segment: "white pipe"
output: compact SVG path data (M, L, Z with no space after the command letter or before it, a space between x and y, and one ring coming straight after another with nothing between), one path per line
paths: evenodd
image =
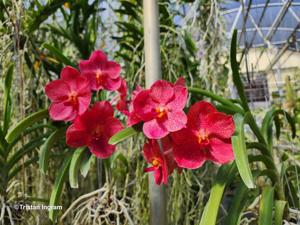
M153 83L161 78L161 68L160 45L159 15L158 4L157 0L143 0L144 29L144 37L145 59L145 73L146 87L149 88ZM153 173L149 173L149 178L150 210L150 225L167 225L166 201L167 203L166 188L162 185L160 186L155 184Z

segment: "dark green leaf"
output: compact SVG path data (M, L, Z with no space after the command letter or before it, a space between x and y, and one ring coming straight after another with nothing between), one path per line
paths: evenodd
M18 123L10 130L6 136L6 139L8 143L10 143L16 138L25 130L37 122L48 117L48 110L45 109L38 112L32 114L27 117Z
M55 47L50 45L51 44L44 43L42 46L47 49L61 62L66 65L69 65L73 67L76 67L76 65L65 56L61 51L62 50L60 50Z
M3 133L0 127L0 153L1 155L5 155L5 152L8 146L8 145L7 141L6 141Z
M7 131L11 120L11 88L12 84L13 76L14 65L12 63L9 67L5 77L4 88L4 99L3 104L4 108L3 111L4 115L3 128L3 132L5 135Z
M20 172L20 171L29 166L32 165L32 164L37 162L39 158L38 157L34 157L30 159L25 162L14 169L9 173L8 180L10 180Z
M45 135L40 135L40 136L30 141L21 148L19 149L8 159L7 166L8 169L12 168L19 160L27 154L31 152L32 151L36 150L44 141L43 138L49 134L43 134Z
M239 221L241 214L242 210L246 207L245 205L247 198L248 188L243 184L245 183L241 183L235 192L232 202L231 202L229 210L227 215L224 221L224 224L229 225L236 225L240 224Z
M249 108L247 98L245 93L244 86L241 79L239 71L239 64L236 60L237 50L237 30L234 30L233 37L232 35L231 48L230 57L232 72L233 77L233 81L237 89L238 94L242 102L242 104L243 108L247 111L249 111Z
M273 119L275 122L277 133L277 137L279 137L279 136L278 132L280 132L280 130L278 131L278 125L280 128L280 122L275 120L279 120L278 115L280 114L284 116L287 121L290 125L292 133L292 135L293 139L296 135L296 128L295 123L292 117L285 111L281 109L274 109L274 108L269 111L266 114L263 120L262 125L261 131L265 139L268 143L271 148L272 142L272 131Z

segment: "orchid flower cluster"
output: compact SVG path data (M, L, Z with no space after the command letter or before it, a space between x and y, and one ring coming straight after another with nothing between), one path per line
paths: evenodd
M127 116L127 127L142 123L142 130L147 139L143 149L144 158L150 165L144 172L154 172L155 182L167 184L168 177L176 168L180 173L183 168L194 169L201 167L205 161L211 161L217 164L225 164L234 159L231 141L235 128L232 116L220 112L211 104L205 101L200 101L191 106L186 114L184 110L187 104L188 92L183 78L179 78L174 84L163 80L158 80L148 89L144 89L139 86L133 92L130 100L127 100L127 86L125 80L120 77L121 67L118 63L108 60L106 55L102 51L98 50L93 52L88 60L81 60L79 64L79 70L69 66L62 68L60 79L50 82L45 89L47 95L51 101L49 109L49 114L52 119L71 123L66 132L66 144L72 147L78 147L87 146L93 155L99 158L108 158L115 152L115 145L109 144L109 139L123 128L122 124L114 115L114 108L109 101L98 101L91 105L92 93L104 90L117 92L119 97L115 108L122 113Z

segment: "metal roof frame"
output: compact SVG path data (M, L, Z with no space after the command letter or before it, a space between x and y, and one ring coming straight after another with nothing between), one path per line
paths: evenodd
M228 30L231 35L233 31L238 25L239 19L243 19L242 25L238 29L239 35L239 40L238 44L243 50L241 58L242 59L244 54L251 48L262 47L266 47L260 53L256 61L254 69L258 67L258 63L262 56L268 48L273 48L280 49L277 55L270 61L270 65L266 69L270 70L288 49L295 50L295 49L290 47L290 42L292 39L296 42L300 42L300 38L294 37L296 34L300 36L300 19L299 17L292 7L293 6L300 6L300 2L295 2L291 0L281 0L281 2L272 2L272 0L267 0L264 4L258 3L251 4L253 0L240 0L239 6L234 2L230 1L234 4L235 8L231 9L224 10L222 13L223 16L230 14L236 14L232 26ZM260 27L266 15L266 11L271 7L277 7L276 11L280 7L279 11L274 20L271 26L267 27ZM281 24L288 12L293 16L289 18L294 18L296 22L296 27L282 27ZM262 12L258 20L255 20L250 12L251 10L261 8L262 8ZM248 32L254 32L250 42L247 42L245 37L244 39L244 43L241 43L242 36L246 36ZM286 39L285 36L278 36L276 41L272 39L275 35L279 35L278 31L283 31L290 32ZM257 33L263 41L262 43L254 43ZM246 24L250 22L252 24L251 27L247 27ZM249 3L246 8L245 3ZM283 38L285 40L277 40ZM243 13L243 16L240 15ZM230 8L230 2L229 5Z

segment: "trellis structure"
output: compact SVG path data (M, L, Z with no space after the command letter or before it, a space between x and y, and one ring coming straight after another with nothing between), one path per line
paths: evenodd
M271 70L274 66L287 50L298 51L298 53L300 49L299 45L300 39L300 0L243 0L239 2L233 1L227 1L221 5L223 12L223 16L226 22L228 35L231 36L234 29L238 29L238 38L239 46L246 52L251 48L264 47L257 58L253 68L256 68L263 54L269 49L275 49L276 54L270 61L266 71Z

